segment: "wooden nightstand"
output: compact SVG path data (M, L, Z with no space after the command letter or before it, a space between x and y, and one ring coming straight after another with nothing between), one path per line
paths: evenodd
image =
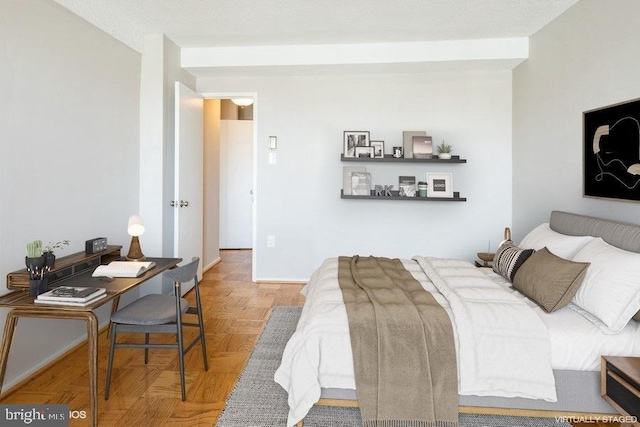
M640 418L640 357L624 357L602 356L601 361L601 396L608 402L622 415L633 416Z

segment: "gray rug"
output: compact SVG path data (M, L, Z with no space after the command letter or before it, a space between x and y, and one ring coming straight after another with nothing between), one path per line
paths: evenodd
M286 424L288 409L286 392L273 379L275 371L279 365L285 345L294 331L301 312L300 307L274 307L270 318L240 378L228 400L225 409L216 423L217 427L282 427ZM570 424L558 422L553 418L520 417L460 414L460 427L570 427ZM311 409L304 421L304 427L359 427L361 423L359 409L353 408L323 407L319 406Z

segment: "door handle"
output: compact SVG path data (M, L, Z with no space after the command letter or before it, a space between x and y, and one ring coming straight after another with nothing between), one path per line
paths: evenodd
M172 207L175 207L176 206L176 202L172 200L170 203L171 208Z
M181 207L188 207L189 203L190 202L182 200L181 199L179 207L180 206Z

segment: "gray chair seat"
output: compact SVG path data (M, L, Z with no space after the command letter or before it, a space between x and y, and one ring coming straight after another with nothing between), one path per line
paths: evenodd
M111 321L116 323L136 325L158 325L176 321L176 302L174 296L168 295L150 294L139 299L119 310L111 316ZM189 309L189 303L185 298L180 298L180 303L181 311L183 314Z

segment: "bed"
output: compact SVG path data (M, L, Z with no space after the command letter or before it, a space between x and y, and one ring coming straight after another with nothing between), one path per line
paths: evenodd
M549 369L553 390L530 393L530 386L505 392L503 387L480 389L467 379L474 371L464 359L467 332L453 328L459 367L459 405L462 412L541 415L616 414L615 410L600 397L600 355L640 356L640 323L634 319L640 319L640 260L640 226L558 211L553 211L549 222L536 227L519 243L516 249L542 255L549 252L562 262L586 265L570 302L548 314L548 301L540 301L538 294L528 297L513 288L509 274L501 274L489 268L475 268L465 261L416 257L402 260L403 265L424 288L433 294L456 324L455 303L448 300L449 294L437 284L439 276L429 276L430 265L440 265L447 273L459 268L484 283L488 280L510 301L517 305L524 305L544 327L548 340L535 355L542 360L538 369ZM274 379L288 392L290 412L287 425L292 426L301 421L314 404L355 405L356 398L353 361L347 315L337 278L337 258L325 260L302 291L307 298L296 331L288 343ZM535 277L538 273L531 258L520 265L523 270L516 277L525 276L524 265ZM525 375L527 370L515 367L513 376ZM506 354L504 362L497 359L496 364L508 363ZM546 345L549 349L548 355L543 351Z

